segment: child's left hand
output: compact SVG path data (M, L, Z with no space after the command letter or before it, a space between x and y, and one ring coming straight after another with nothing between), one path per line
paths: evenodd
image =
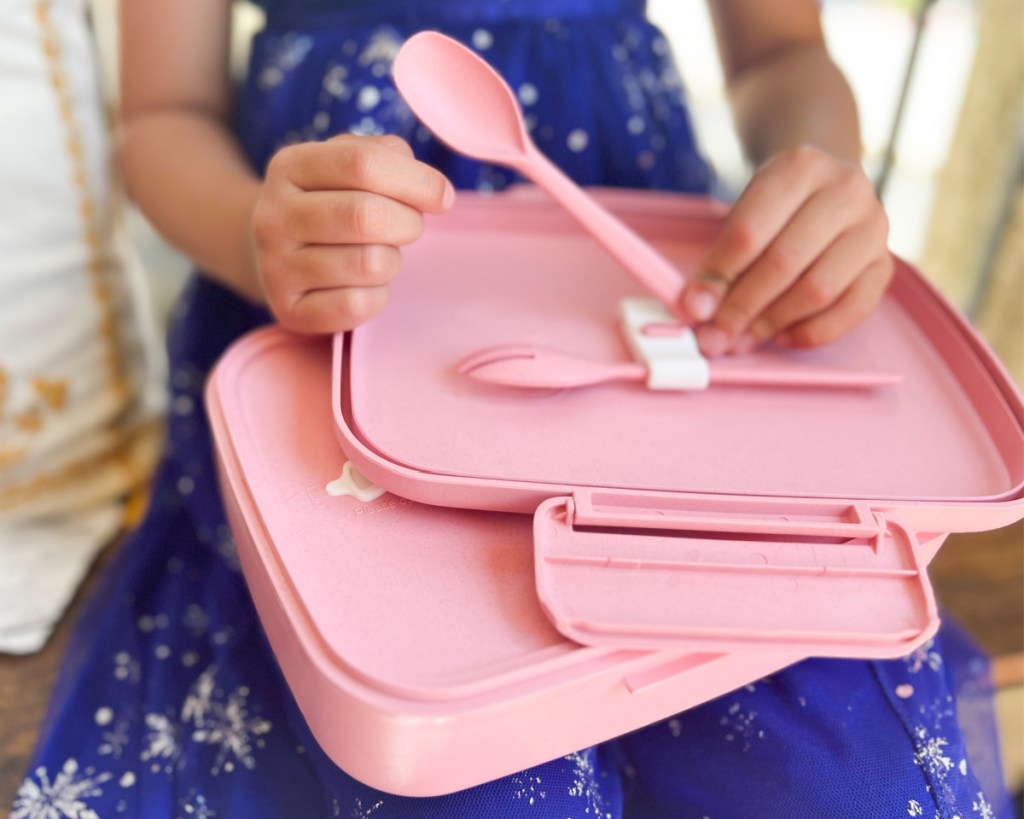
M696 332L704 354L747 353L771 339L781 346L818 346L836 339L858 325L879 302L893 274L893 260L887 248L888 220L868 178L860 168L814 148L802 147L777 154L759 168L725 220L724 229L682 296L685 307L701 323Z

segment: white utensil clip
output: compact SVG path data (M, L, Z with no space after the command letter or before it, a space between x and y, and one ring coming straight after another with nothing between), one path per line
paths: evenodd
M635 359L647 368L647 388L658 390L704 390L710 385L710 369L708 361L700 352L694 332L689 328L680 324L678 319L658 300L650 298L625 298L620 303L621 324L625 339Z

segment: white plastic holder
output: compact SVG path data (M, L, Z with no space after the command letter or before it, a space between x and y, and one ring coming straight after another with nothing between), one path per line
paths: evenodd
M678 317L674 315L658 300L650 298L624 298L620 303L622 330L626 341L635 359L647 368L647 388L657 390L704 390L710 385L710 369L708 361L700 352L695 334L691 328L680 325Z

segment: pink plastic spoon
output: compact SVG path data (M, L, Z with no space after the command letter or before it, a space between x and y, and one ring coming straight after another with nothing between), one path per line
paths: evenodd
M645 365L634 362L604 362L540 347L508 345L482 350L464 359L458 366L458 373L479 381L505 386L533 389L559 389L583 387L613 381L643 381L648 375ZM733 367L711 362L709 384L755 387L834 389L864 389L896 384L903 380L899 374L802 366L784 367Z
M679 301L685 282L681 272L622 222L604 209L546 158L533 143L526 130L516 98L501 76L475 53L454 40L435 32L422 32L403 43L392 68L396 86L411 109L436 136L458 152L477 159L511 167L536 183L571 213L620 264L675 314L690 322Z

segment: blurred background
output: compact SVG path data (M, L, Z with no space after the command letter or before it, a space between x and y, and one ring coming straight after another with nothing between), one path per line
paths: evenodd
M917 266L979 327L1020 386L1024 381L1024 0L821 0L822 15L830 49L852 85L861 112L865 169L875 181L891 221L891 250ZM994 656L1006 775L1018 792L1024 780L1024 546L1021 526L988 535L952 538L931 567L946 603ZM705 0L649 0L650 14L672 42L689 94L700 141L728 192L740 190L749 172L733 131ZM148 274L156 317L162 322L189 265L156 236L137 212L129 211L130 230ZM91 0L110 106L116 105L116 0ZM261 23L258 10L243 3L237 5L238 36L235 63L242 68L246 36Z

